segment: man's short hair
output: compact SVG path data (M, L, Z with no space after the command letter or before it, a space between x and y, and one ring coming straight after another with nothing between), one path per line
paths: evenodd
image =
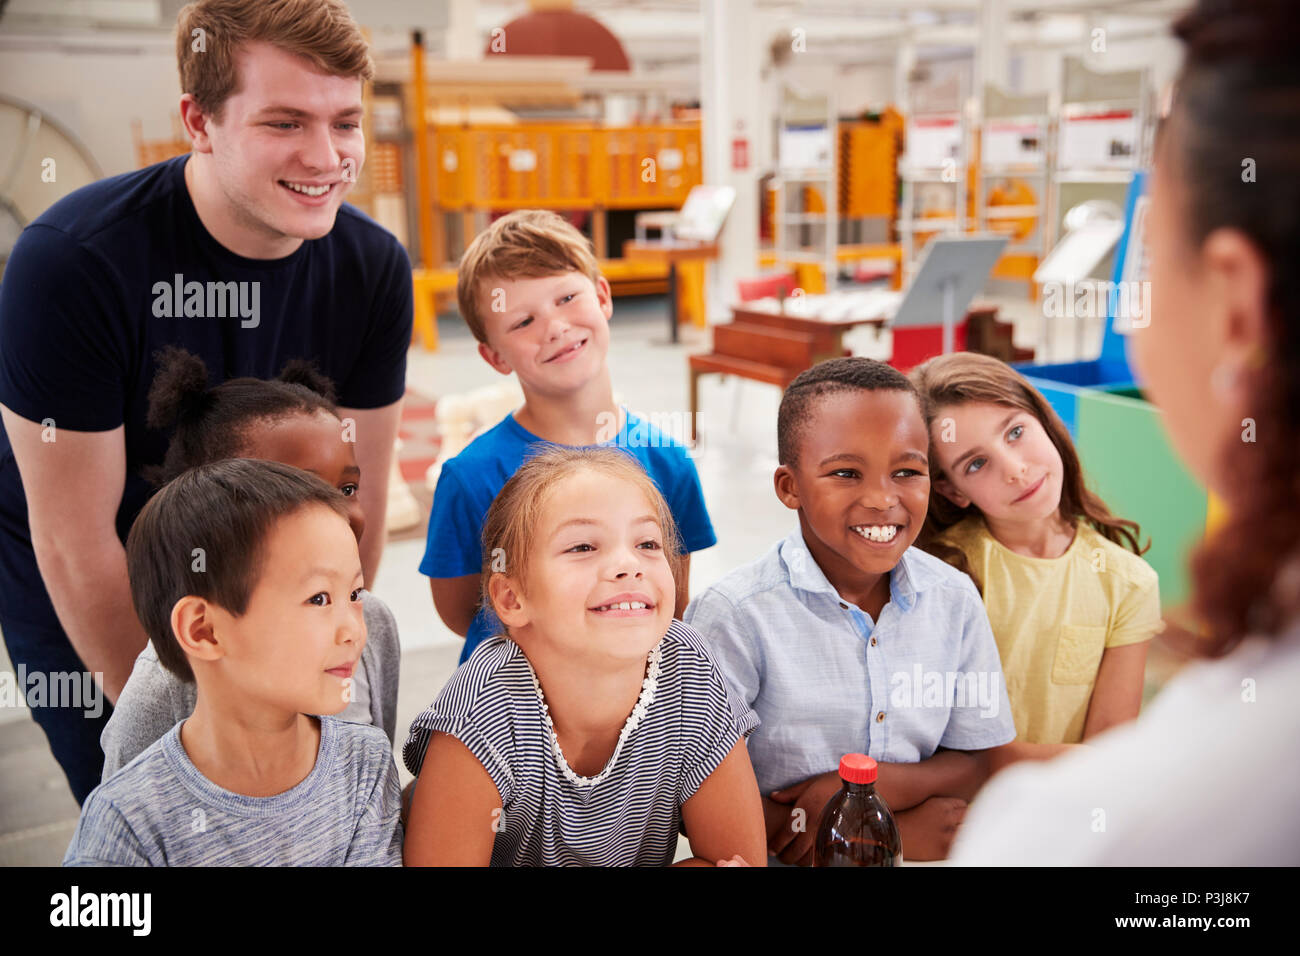
M477 340L486 344L486 329L478 297L483 286L492 279L539 278L575 271L583 273L595 284L600 276L598 263L590 242L572 225L556 213L543 210L518 210L500 218L472 241L460 260L457 290L460 313Z
M135 610L163 666L186 683L195 680L188 660L171 628L171 613L178 600L188 595L204 598L236 616L244 614L263 569L267 539L279 519L315 503L330 508L346 522L348 515L347 501L340 491L313 474L276 462L246 459L227 459L188 470L164 486L141 510L128 535L125 554Z
M193 96L204 113L218 120L226 99L240 89L235 60L240 47L250 42L265 42L309 60L327 74L370 81L374 75L374 65L364 36L342 0L199 0L182 8L178 16L176 41L181 90Z
M778 458L780 464L790 466L797 464L801 445L812 418L815 404L824 395L853 390L875 390L902 391L917 396L916 388L900 371L884 363L863 357L832 358L800 373L785 390L778 410Z

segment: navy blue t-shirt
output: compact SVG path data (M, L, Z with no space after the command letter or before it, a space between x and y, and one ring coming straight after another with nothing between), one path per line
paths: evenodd
M203 228L183 178L187 155L81 188L56 203L22 232L0 283L0 403L30 422L53 421L55 430L94 432L125 426L126 480L116 525L123 541L151 490L140 469L162 462L170 433L146 428L147 394L156 370L154 354L169 343L183 347L204 359L213 385L240 375L273 379L292 358L313 359L336 386L339 406L359 409L384 407L402 398L412 322L412 287L409 259L397 238L355 208L343 204L331 231L278 260L242 258L223 247ZM0 426L0 621L42 626L59 625L32 551L25 499L8 436Z

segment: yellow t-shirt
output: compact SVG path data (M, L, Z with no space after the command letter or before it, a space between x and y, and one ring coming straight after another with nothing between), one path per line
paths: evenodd
M989 531L982 516L974 515L944 531L937 539L960 549L982 586L985 605L1000 654L1018 741L1037 743L1075 743L1081 741L1091 696L1104 650L1150 639L1162 629L1157 574L1143 559L1107 539L1081 519L1074 540L1062 556L1048 559L1023 556L1000 544Z

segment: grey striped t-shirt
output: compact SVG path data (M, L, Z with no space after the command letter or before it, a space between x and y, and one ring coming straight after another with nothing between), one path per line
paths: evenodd
M431 706L414 721L402 755L409 770L418 776L433 730L455 736L478 758L495 783L503 804L491 858L492 866L617 865L668 865L674 860L682 807L737 743L759 725L756 713L731 692L696 631L674 619L660 645L660 669L654 696L641 720L607 767L608 775L594 786L576 786L561 771L533 681L533 670L521 648L506 637L489 638L459 668Z
M263 866L401 866L403 832L400 820L400 786L390 744L382 729L321 716L321 737L316 763L306 778L292 789L270 797L248 797L221 788L202 775L190 760L179 739L182 721L89 795L63 862L64 866Z

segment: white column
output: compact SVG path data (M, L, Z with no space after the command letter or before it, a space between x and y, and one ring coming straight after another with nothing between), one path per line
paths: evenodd
M1007 0L982 0L979 16L979 39L976 51L975 89L971 92L978 97L983 97L983 86L987 84L996 86L1008 92L1008 56L1007 35L1009 27Z
M480 60L487 42L478 33L476 21L478 1L474 0L446 0L447 22L445 33L445 58L449 60Z
M909 37L902 38L896 50L894 77L894 97L892 105L906 116L911 110L910 84L909 77L916 64L917 56L915 42Z
M736 189L736 200L720 238L720 258L711 266L708 285L710 322L729 321L728 307L734 300L737 280L757 274L759 208L757 186L762 158L758 155L759 126L762 121L760 59L763 39L755 29L757 17L754 0L702 0L704 20L701 43L701 93L704 182L710 185L730 185ZM742 138L748 142L748 168L733 170L733 140Z

